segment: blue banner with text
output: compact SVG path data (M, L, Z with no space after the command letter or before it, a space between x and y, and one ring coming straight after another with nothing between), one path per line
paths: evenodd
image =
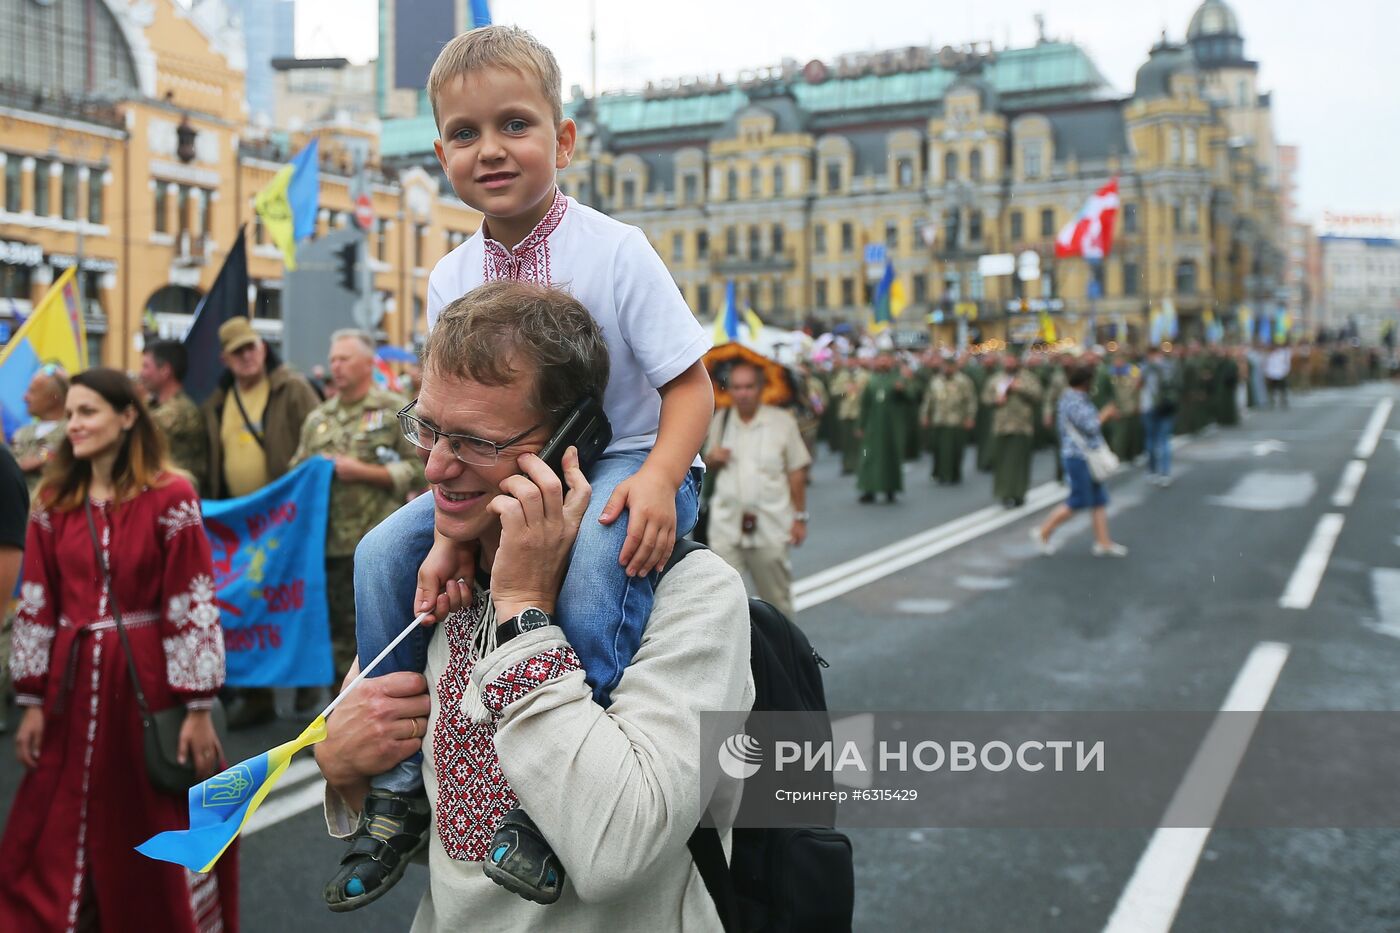
M224 631L227 660L227 685L237 687L272 686L318 686L332 683L333 669L325 588L324 555L330 483L335 468L329 459L315 457L259 491L241 498L203 501L204 525L212 548L217 601Z

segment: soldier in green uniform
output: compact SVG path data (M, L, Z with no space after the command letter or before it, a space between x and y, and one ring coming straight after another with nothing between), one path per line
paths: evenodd
M982 404L992 410L991 434L995 446L993 491L996 498L1009 509L1023 504L1029 487L1035 423L1040 413L1043 390L1034 375L1022 369L1016 357L1008 355L1004 360L1001 372L990 378L983 390Z
M903 430L903 445L904 459L911 461L919 459L922 453L922 433L919 426L919 415L924 392L929 378L929 372L921 365L912 367L901 363L902 368L908 372L910 383L907 393L898 403L902 414L901 423Z
M1105 383L1107 390L1104 403L1096 405L1101 409L1108 404L1113 404L1116 415L1104 425L1106 439L1112 451L1125 463L1130 463L1143 450L1143 444L1138 397L1141 379L1140 368L1134 363L1127 360L1124 354L1115 353L1106 371Z
M1223 348L1213 346L1211 353L1215 364L1214 399L1215 421L1222 426L1236 426L1240 421L1237 394L1240 378L1240 364L1235 355Z
M185 392L182 384L188 368L188 356L183 344L175 341L158 341L146 347L139 376L143 387L149 393L152 417L165 437L171 458L176 465L191 475L197 490L205 485L208 466L208 432L202 413Z
M63 440L65 431L64 405L68 388L68 378L61 368L53 365L45 365L33 376L23 397L29 414L34 419L17 430L10 443L12 452L25 478L31 497L38 486L44 467Z
M1058 356L1053 358L1042 381L1044 389L1041 424L1050 438L1050 448L1053 453L1056 481L1063 480L1063 462L1059 455L1060 441L1056 421L1057 406L1061 395L1068 386L1065 357Z
M882 352L875 361L875 370L870 376L861 393L858 428L861 452L857 483L862 504L873 502L877 493L884 493L888 501L893 502L897 493L902 491L902 473L904 436L901 405L913 392L912 374L907 371L895 372L893 356Z
M930 429L930 445L933 453L932 477L941 485L961 483L962 466L969 433L975 422L977 403L974 386L970 378L957 369L953 360L944 358L936 364L933 377L929 382L921 409L921 425Z
M318 454L335 461L335 473L331 488L326 544L326 589L337 684L356 657L353 572L353 555L360 538L405 502L408 495L425 487L424 469L415 448L403 435L396 416L407 400L373 384L374 341L366 332L345 329L332 335L329 364L337 395L314 409L304 422L292 466ZM315 700L313 691L298 690L299 708Z
M842 456L842 475L853 475L859 467L861 444L859 436L859 420L862 393L870 375L856 359L849 359L832 380L832 396L837 415L838 434Z
M973 442L977 448L976 464L979 471L990 472L994 465L995 447L991 433L992 411L987 405L980 403L986 386L993 375L994 367L988 358L979 355L970 357L967 363L964 367L964 371L974 383L979 403L973 430Z

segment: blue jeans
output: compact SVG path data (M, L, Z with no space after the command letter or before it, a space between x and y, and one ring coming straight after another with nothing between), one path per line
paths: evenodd
M1145 435L1145 443L1148 460L1148 473L1167 476L1171 473L1171 442L1175 417L1174 414L1159 414L1148 412L1142 414Z
M657 574L629 579L619 561L629 521L627 511L608 527L597 521L616 486L639 470L649 450L607 453L590 468L591 499L570 557L569 569L559 596L555 618L579 657L595 701L607 708L610 696L638 648L652 605ZM357 547L355 558L356 633L361 667L371 661L411 620L418 568L432 547L434 522L432 495L420 495L369 532ZM425 670L430 629L423 628L406 638L378 667L378 674ZM370 781L373 787L401 793L415 793L422 785L420 752ZM697 518L701 470L692 468L676 495L677 536L690 532Z

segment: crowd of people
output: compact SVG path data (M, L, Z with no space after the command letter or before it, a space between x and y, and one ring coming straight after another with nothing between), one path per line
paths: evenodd
M448 42L428 78L442 168L460 200L483 213L483 228L440 261L429 278L429 336L412 399L375 387L373 336L349 329L332 335L323 390L282 363L245 317L221 325L223 380L199 406L182 391L188 363L180 344L152 343L136 380L114 369L39 370L26 397L32 419L0 462L0 609L25 549L9 664L22 714L14 739L25 773L0 845L0 927L41 930L237 930L238 846L205 875L136 855L133 846L161 830L185 828L185 799L152 781L151 713L176 712L178 765L209 777L227 764L210 713L216 693L230 700L229 727L255 726L278 715L270 691L225 689L224 640L199 500L250 495L314 456L334 461L324 560L336 674L344 685L410 621L426 621L333 714L315 756L327 783L327 831L348 842L321 895L332 911L358 910L390 891L411 860L426 853L430 878L413 929L454 931L487 918L495 929L596 931L729 928L686 846L707 808L737 799L734 780L702 771L697 755L706 710L751 710L756 693L742 569L782 612L793 614L789 549L806 540L810 442L823 439L838 453L862 503L898 500L906 462L930 450L938 483L961 484L967 446L1008 509L1024 504L1035 450L1054 445L1071 497L1036 533L1043 548L1069 510L1095 511L1095 554L1126 554L1108 535L1094 451L1150 455L1154 477L1170 480L1169 435L1238 421L1240 404L1260 403L1256 375L1275 393L1314 369L1308 353L1187 347L1172 354L903 356L877 350L808 366L812 425L761 401L765 368L738 364L727 375L731 406L716 414L704 333L644 235L563 195L554 179L571 158L577 130L563 115L555 57L521 29L489 25ZM703 496L712 550L670 562L675 542L698 521ZM598 407L612 426L605 436L579 428ZM315 709L319 692L297 692L298 711Z

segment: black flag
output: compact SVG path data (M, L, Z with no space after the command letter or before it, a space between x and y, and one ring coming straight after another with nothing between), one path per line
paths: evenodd
M218 334L219 327L231 317L248 314L248 276L243 227L241 227L234 243L210 290L197 307L193 323L184 341L189 363L184 389L196 403L202 403L215 389L224 371Z

